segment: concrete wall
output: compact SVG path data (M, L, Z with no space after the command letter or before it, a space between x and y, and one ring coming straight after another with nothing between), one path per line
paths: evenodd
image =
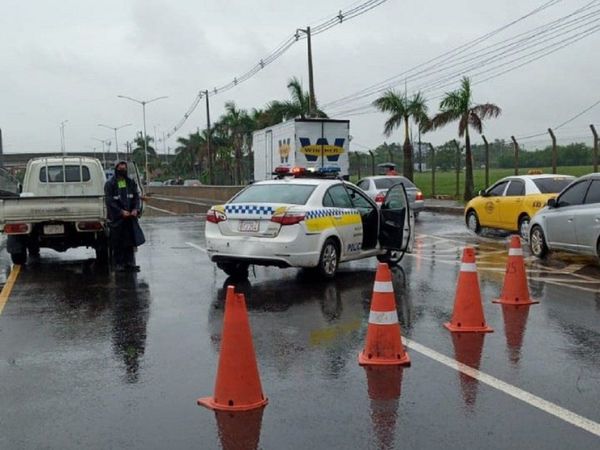
M147 188L147 193L163 197L185 198L201 200L213 200L216 202L223 202L228 200L246 186L212 186L165 186L151 187Z

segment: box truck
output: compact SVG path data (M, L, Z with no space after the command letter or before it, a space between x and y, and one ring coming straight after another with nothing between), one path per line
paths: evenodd
M301 167L311 170L322 168L338 168L340 176L347 178L349 173L349 120L313 119L294 119L257 131L253 133L252 147L254 158L254 181L271 180L276 167Z

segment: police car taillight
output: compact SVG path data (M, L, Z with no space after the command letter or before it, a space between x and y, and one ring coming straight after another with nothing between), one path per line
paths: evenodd
M301 222L305 219L305 212L285 212L287 213L273 215L271 219L271 223L272 222L278 223L282 225L292 225L297 224Z
M379 192L375 197L375 202L379 204L383 203L385 199L385 192Z
M210 209L207 213L206 219L208 223L209 222L217 224L218 223L227 220L227 218L225 214L219 211L212 209Z
M421 191L417 191L416 196L416 200L424 200L424 196L422 192Z

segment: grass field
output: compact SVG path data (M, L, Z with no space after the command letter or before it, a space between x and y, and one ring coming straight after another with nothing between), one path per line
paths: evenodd
M436 195L446 195L454 197L456 193L456 173L453 171L442 172L436 170L436 187L435 191ZM432 176L431 172L425 172L421 173L415 172L414 182L421 189L426 198L432 197ZM558 174L580 176L592 172L593 168L590 164L590 166L579 166L559 167L557 170ZM514 174L514 169L490 169L490 185L499 179ZM475 192L486 188L485 183L485 173L484 169L476 169L474 172L474 180ZM459 198L462 198L464 190L464 171L460 173L460 179ZM552 174L552 167L547 167L539 169L545 174ZM527 174L529 169L526 168L519 171L520 174Z

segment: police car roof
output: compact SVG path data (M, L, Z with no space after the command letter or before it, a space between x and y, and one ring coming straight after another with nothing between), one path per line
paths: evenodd
M570 175L558 174L533 174L529 175L514 175L503 178L503 180L514 179L529 179L531 180L545 178L574 178L574 177Z
M318 178L309 178L297 177L299 178L291 177L287 177L282 179L259 181L254 183L255 185L274 184L287 184L310 185L333 184L339 183L343 180L338 179Z

